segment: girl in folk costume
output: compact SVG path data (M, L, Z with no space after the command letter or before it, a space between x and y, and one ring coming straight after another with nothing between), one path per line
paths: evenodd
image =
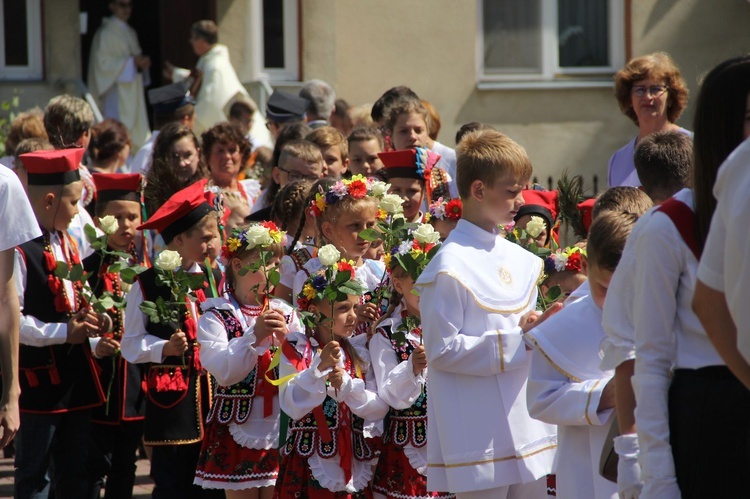
M206 433L198 462L194 483L205 488L224 489L228 498L271 498L278 473L279 419L278 389L265 379L273 354L289 331L304 331L289 303L268 296L273 284L279 277L275 268L283 251L284 234L270 221L240 229L235 229L222 248L222 257L225 261L228 290L224 297L207 300L202 307L206 311L199 321L198 337L203 365L217 380L214 403L206 419Z
M369 485L376 459L375 451L370 447L363 433L364 420L379 420L385 416L388 407L378 396L366 346L366 334L351 338L357 322L356 307L365 288L356 278L352 262L330 258L325 246L320 252L321 268L305 281L298 303L309 326L307 335L297 332L290 333L282 345L280 365L280 407L291 419L285 444L282 448L282 461L274 497L281 499L297 497L320 498L350 498L371 497Z
M429 205L429 212L425 216L425 221L431 224L440 235L440 240L444 241L456 226L462 214L462 204L460 198L446 198L440 197Z
M280 281L274 291L274 295L292 304L292 289L295 276L316 253L315 238L316 232L315 221L306 209L315 197L313 193L311 199L311 190L314 184L307 179L293 181L282 188L277 195L271 210L271 219L280 224L281 228L294 237L287 237L287 244L279 265ZM328 182L332 184L332 180L324 179Z
M369 346L379 397L390 406L380 456L373 480L373 491L376 498L396 499L437 497L444 498L453 498L453 494L427 491L426 476L426 429L427 423L426 408L427 398L426 387L427 367L426 356L422 342L418 295L412 292L416 279L439 248L436 244L440 235L431 225L423 224L411 233L399 247L386 248L392 288L391 303L385 315L376 326L376 332L370 340Z
M136 452L142 439L145 413L145 393L142 386L145 370L143 365L129 363L119 353L124 327L124 309L112 308L109 313L113 323L113 332L102 335L95 348L100 382L106 391L107 400L104 406L97 407L92 412L92 443L89 468L91 485L91 496L98 497L106 476L106 498L131 497L135 478L136 466ZM95 295L111 294L115 299L124 300L128 286L115 266L122 269L146 264L135 243L137 228L141 223L141 194L142 178L140 174L95 174L93 178L97 188L96 214L99 226L107 235L107 253L99 249L83 261L84 269L90 273L89 282ZM112 253L112 251L130 254L130 258L126 259ZM136 271L129 271L132 277Z
M320 239L327 245L325 258L330 261L342 257L353 262L357 279L363 283L367 291L372 291L382 284L385 273L384 263L374 260L366 260L362 258L372 243L360 236L361 231L375 227L378 214L378 200L386 193L388 186L382 182L373 182L359 174L348 179L337 181L326 190L321 187L315 190L314 199L310 206L310 211L315 218ZM322 267L321 259L323 247L317 257L309 260L297 274L294 279L293 296L298 296L302 291L304 282ZM377 320L379 313L375 303L361 303L356 309L358 320L358 334L366 332L371 321Z

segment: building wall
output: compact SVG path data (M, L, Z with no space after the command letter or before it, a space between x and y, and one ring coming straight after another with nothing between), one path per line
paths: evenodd
M461 124L472 121L491 123L527 148L539 180L558 175L565 169L584 173L589 183L593 175L599 175L599 189L605 188L607 165L610 155L634 136L638 129L620 113L611 88L500 90L478 90L475 61L478 20L478 0L407 1L375 0L302 0L302 70L304 79L320 78L334 85L338 95L353 105L374 102L387 88L404 83L437 106L442 118L441 142L453 146L455 133ZM745 0L716 0L709 2L697 0L632 0L632 56L660 50L670 53L681 68L691 91L689 107L677 123L691 129L694 99L697 94L699 76L724 59L750 50L750 4Z

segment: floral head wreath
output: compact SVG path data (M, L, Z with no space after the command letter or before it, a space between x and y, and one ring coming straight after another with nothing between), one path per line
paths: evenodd
M283 242L285 237L285 232L280 230L273 222L268 221L257 224L254 224L244 228L235 228L221 249L221 256L226 264L233 258L244 251L251 250L259 247L264 248Z
M440 247L439 240L439 233L429 224L420 224L412 231L408 235L400 244L391 248L386 248L384 259L387 269L391 271L398 267L403 268L415 282L428 264L437 252Z
M578 273L582 273L582 257L586 257L586 250L575 246L559 249L544 259L544 267L545 273L549 275L554 272L561 272L565 270Z
M388 191L388 185L383 182L377 181L373 181L360 174L352 176L350 179L343 179L338 181L329 188L327 192L320 192L316 193L315 198L312 202L310 208L310 213L315 217L319 217L329 206L337 203L348 196L354 199L362 199L368 196L380 198Z
M334 246L329 244L322 247L318 253L318 257L323 266L320 270L310 275L303 285L302 290L297 297L297 303L301 311L305 311L311 301L327 299L332 303L345 300L348 295L362 295L366 290L364 286L355 276L354 262L342 259L340 253Z
M460 198L446 199L440 196L437 200L429 205L429 211L430 219L434 218L439 220L443 220L447 219L456 221L459 220L462 214L462 203Z

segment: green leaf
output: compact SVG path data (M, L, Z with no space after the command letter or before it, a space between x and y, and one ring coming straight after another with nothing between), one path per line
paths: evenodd
M98 235L95 228L90 224L87 223L84 227L84 233L87 240L93 247L93 243L98 240Z
M545 300L549 302L553 302L557 300L562 294L562 290L560 286L556 285L550 288L549 288L545 296Z
M69 279L75 282L82 282L84 277L84 270L82 264L77 264L71 269Z
M132 255L126 252L120 251L111 251L109 250L105 252L110 255L115 256L120 258L129 259L133 256Z
M106 293L101 297L99 298L98 302L103 308L102 312L110 309L114 307L115 303L113 298L112 297L112 296L107 293Z
M195 275L189 275L189 281L188 279L189 287L193 290L202 289L205 284L205 276L202 274Z
M67 263L62 261L56 261L56 267L54 272L56 277L63 279L67 279L69 274L69 268Z
M137 275L148 269L143 266L134 266L132 267L127 267L120 270L120 278L125 282L129 284L133 283Z
M118 273L120 272L123 265L121 262L116 262L111 264L110 264L107 269L108 272L113 273Z
M358 237L367 241L376 241L382 238L384 234L378 230L373 228L369 228L359 232Z
M268 279L269 283L274 287L279 285L280 281L280 273L277 271L273 271L269 273Z
M95 251L102 251L106 249L104 244L102 241L98 240L93 240L95 241L91 242L90 247Z

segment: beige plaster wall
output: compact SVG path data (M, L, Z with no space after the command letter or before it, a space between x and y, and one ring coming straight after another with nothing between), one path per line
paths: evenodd
M73 87L64 81L81 78L81 70L79 8L78 0L45 0L43 4L44 48L44 59L45 69L43 81L35 82L16 82L10 81L0 83L0 101L16 95L20 97L20 111L36 105L44 108L51 97L67 91L73 91Z
M527 148L535 168L535 175L546 184L547 175L557 177L565 168L585 174L589 184L593 175L599 175L599 189L605 188L607 164L610 155L634 136L636 128L618 109L611 88L502 90L478 90L475 63L478 3L474 0L301 0L303 50L301 55L303 79L321 78L335 86L338 95L353 105L375 101L383 91L395 85L406 84L437 106L442 118L441 142L453 146L455 132L464 122L475 121L490 122ZM678 124L691 129L693 100L697 94L699 76L724 59L750 50L750 4L745 0L632 0L632 56L660 50L670 53L682 69L691 91L691 103Z

